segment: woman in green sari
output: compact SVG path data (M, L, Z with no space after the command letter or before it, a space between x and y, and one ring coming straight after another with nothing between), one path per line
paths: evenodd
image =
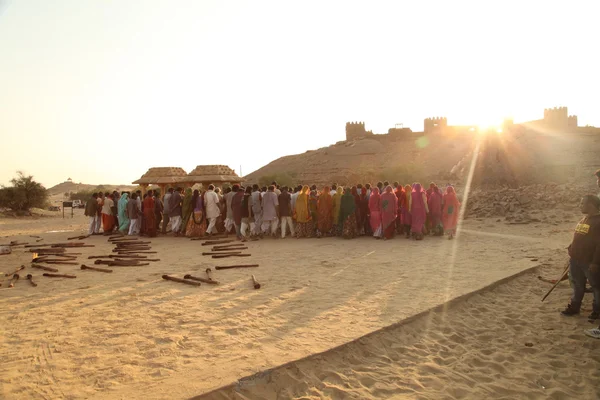
M339 221L341 206L341 202L343 195L343 188L344 187L340 186L336 188L336 192L333 196L333 220L334 226L333 231L336 236L342 236L342 225Z
M346 188L341 200L340 214L338 223L342 225L342 236L346 239L351 239L357 236L358 232L357 230L356 211L356 204L355 199L351 192L351 188Z
M182 232L184 233L190 218L193 211L194 206L192 203L192 189L188 187L185 191L185 194L182 205Z

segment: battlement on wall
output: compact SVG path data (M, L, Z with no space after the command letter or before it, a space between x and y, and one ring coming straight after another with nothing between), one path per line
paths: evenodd
M447 117L432 117L430 118L426 118L424 121L424 132L427 133L438 132L448 127Z
M547 128L556 129L563 129L572 126L573 122L577 127L577 117L568 115L568 107L555 107L553 108L548 108L544 109L544 124Z
M346 122L346 140L354 140L360 138L369 136L373 134L371 131L365 131L365 122Z

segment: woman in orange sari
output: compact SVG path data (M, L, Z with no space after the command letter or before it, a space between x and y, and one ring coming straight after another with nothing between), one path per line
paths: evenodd
M305 185L303 188L296 201L295 208L296 221L297 223L295 229L296 238L311 237L313 233L313 226L314 226L309 209L308 201L309 199L309 186Z
M333 225L333 199L330 193L330 188L326 186L321 194L318 199L317 209L318 217L318 236L325 235L330 235Z
M144 233L150 237L156 237L157 233L156 224L155 205L154 200L154 194L153 190L150 190L145 198L143 202L143 211L145 223L145 229Z

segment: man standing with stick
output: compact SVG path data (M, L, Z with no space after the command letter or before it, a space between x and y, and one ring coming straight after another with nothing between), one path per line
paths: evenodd
M585 334L593 338L600 339L600 326L597 328L591 329L585 331ZM595 275L597 280L600 280L599 275L600 275L600 271L598 269L598 265L596 265L593 272ZM595 172L595 174L597 181L597 185L600 189L600 169ZM598 281L595 283L600 284Z
M583 197L581 204L581 212L587 216L580 221L576 227L572 243L568 249L570 258L569 271L573 284L573 294L570 302L566 309L562 311L563 315L570 316L579 314L582 300L584 296L585 290L586 280L589 280L594 294L593 311L589 316L590 322L600 318L600 204L600 198L593 195L588 195Z

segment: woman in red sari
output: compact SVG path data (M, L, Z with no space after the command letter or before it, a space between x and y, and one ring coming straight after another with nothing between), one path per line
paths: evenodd
M449 235L448 239L452 239L455 233L459 218L459 212L461 204L458 200L454 189L452 186L448 186L444 195L443 200L443 210L442 217L444 229Z
M385 193L381 195L381 208L382 228L384 240L390 239L394 237L396 226L395 227L396 222L398 206L398 200L396 196L393 192L392 187L388 185L385 190Z
M442 195L438 187L434 186L431 192L428 197L429 218L431 230L435 236L443 236L442 215L442 202L443 200Z
M356 186L351 187L351 194L353 197L355 201L355 211L356 221L357 235L361 235L362 228L364 224L364 222L363 217L361 211L361 199Z
M402 234L403 232L402 217L402 207L403 201L405 197L403 187L399 183L395 182L396 186L395 194L397 198L398 202L398 206L396 224L396 229L398 234Z
M150 190L145 198L143 202L143 212L145 224L144 228L144 232L147 236L151 237L155 237L157 233L156 224L155 206L154 197L154 191Z
M330 234L333 227L333 199L330 193L330 187L324 187L324 189L318 198L317 205L317 224L318 230L317 234L319 238L322 234L326 236Z
M379 192L379 188L374 187L371 192L369 200L370 222L371 229L375 238L379 239L382 235L382 230L381 207L381 196Z

